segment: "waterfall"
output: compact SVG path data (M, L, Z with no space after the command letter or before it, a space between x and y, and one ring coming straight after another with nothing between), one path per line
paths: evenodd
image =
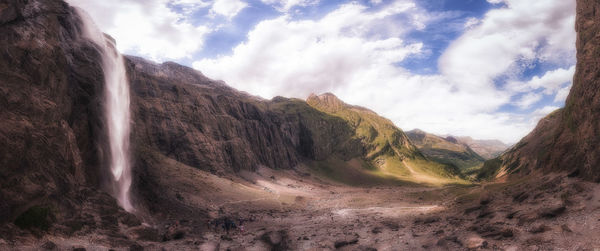
M130 212L134 210L130 198L129 192L132 180L131 173L130 146L129 138L130 136L130 124L131 120L130 111L130 100L129 85L122 55L118 52L114 40L107 38L96 26L92 20L85 11L78 9L79 14L83 21L83 29L85 37L91 40L101 49L102 57L102 65L105 81L104 100L104 116L107 126L108 137L110 153L110 169L112 176L113 195L118 201L121 207Z

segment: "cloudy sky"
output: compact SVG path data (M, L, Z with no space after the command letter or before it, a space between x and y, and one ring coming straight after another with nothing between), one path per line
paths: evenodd
M377 0L347 1L327 0L68 0L86 10L102 30L116 38L119 50L124 53L142 56L158 62L173 61L193 67L211 78L224 80L233 87L268 99L278 95L305 99L310 93L332 92L347 102L367 107L392 120L405 131L417 128L439 134L467 135L483 139L496 138L512 144L528 133L541 117L562 106L570 87L575 67L575 0L399 0L395 1Z

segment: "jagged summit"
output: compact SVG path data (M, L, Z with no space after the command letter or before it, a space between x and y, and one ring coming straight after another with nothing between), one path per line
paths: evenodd
M417 128L418 129L412 129L414 130L407 131L407 133L420 134L426 134L426 132L422 130Z
M337 112L344 109L350 109L359 110L362 112L366 112L371 113L378 116L377 113L367 108L361 106L353 105L348 104L340 99L333 93L328 92L319 95L313 94L315 93L310 94L306 101L308 103L312 106L321 110L333 113Z
M312 94L307 98L306 102L314 106L314 107L318 107L329 112L336 112L348 106L348 105L341 100L336 96L330 92L319 95Z

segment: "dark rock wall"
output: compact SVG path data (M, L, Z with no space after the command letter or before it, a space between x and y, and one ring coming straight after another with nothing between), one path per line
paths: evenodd
M60 198L84 185L98 186L101 182L101 149L98 141L102 136L101 108L100 104L103 85L103 77L98 50L89 42L82 38L81 23L74 10L62 1L0 0L0 203L0 223L12 220L29 206L51 198Z
M277 128L277 118L267 113L260 106L265 103L237 92L221 83L211 80L188 68L171 63L157 65L138 58L128 57L128 71L131 79L132 97L135 125L133 129L136 144L151 147L158 150L163 154L188 165L212 172L251 170L261 165L277 168L290 168L298 163L298 157L288 139L284 138Z
M126 58L132 91L132 108L134 112L134 145L156 150L162 154L190 166L215 173L232 173L241 170L254 170L260 166L278 169L291 169L304 159L324 159L335 153L343 157L347 155L358 156L362 153L359 148L348 152L346 144L353 134L345 121L324 114L312 108L302 101L291 99L277 98L272 101L263 100L232 89L221 82L208 79L199 72L173 63L155 64L139 58L130 56Z

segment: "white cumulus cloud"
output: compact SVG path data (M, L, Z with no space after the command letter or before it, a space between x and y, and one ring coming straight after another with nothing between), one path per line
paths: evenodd
M568 85L558 90L555 96L554 102L564 102L566 99L569 93L572 86L570 85Z
M248 34L248 41L234 48L233 55L201 60L194 63L194 67L201 70L209 76L226 80L232 86L265 97L280 95L299 97L306 97L312 92L326 91L349 83L358 75L379 68L390 67L390 63L398 62L410 54L419 53L422 45L418 43L408 44L396 37L376 39L365 39L367 33L387 22L390 17L396 14L403 13L416 6L404 3L391 6L391 8L372 13L366 12L364 6L356 4L345 5L317 21L308 20L293 21L287 16L261 22ZM402 32L400 27L394 27L393 33Z
M543 97L543 95L539 93L532 92L524 95L521 99L516 102L516 105L522 109L526 109L530 107L534 104L541 100Z
M508 89L515 92L525 92L533 90L543 89L545 94L550 94L554 93L560 89L566 84L570 84L572 82L573 76L575 72L575 65L574 65L567 69L560 68L555 70L547 71L542 77L535 76L530 80L526 82L516 81L509 82L506 87Z
M440 71L445 75L451 78L463 88L479 88L486 86L493 85L493 80L501 75L519 73L529 62L540 61L551 63L565 63L566 59L570 65L574 64L575 40L574 22L575 18L575 1L551 0L524 1L520 0L504 0L507 6L502 8L489 11L477 26L468 30L449 47L440 59L439 64Z
M218 14L226 17L230 19L236 16L240 11L248 6L248 4L247 3L240 0L216 0L212 6L211 10L210 11L214 14Z
M202 25L194 25L188 21L186 17L170 8L168 4L181 4L189 8L197 8L205 2L198 1L191 3L187 0L177 0L173 1L163 0L149 0L145 1L131 0L104 0L100 1L80 0L67 0L70 4L79 7L88 12L102 31L116 38L118 48L121 52L144 56L156 61L180 59L186 57L202 48L205 35L210 32L210 28Z

